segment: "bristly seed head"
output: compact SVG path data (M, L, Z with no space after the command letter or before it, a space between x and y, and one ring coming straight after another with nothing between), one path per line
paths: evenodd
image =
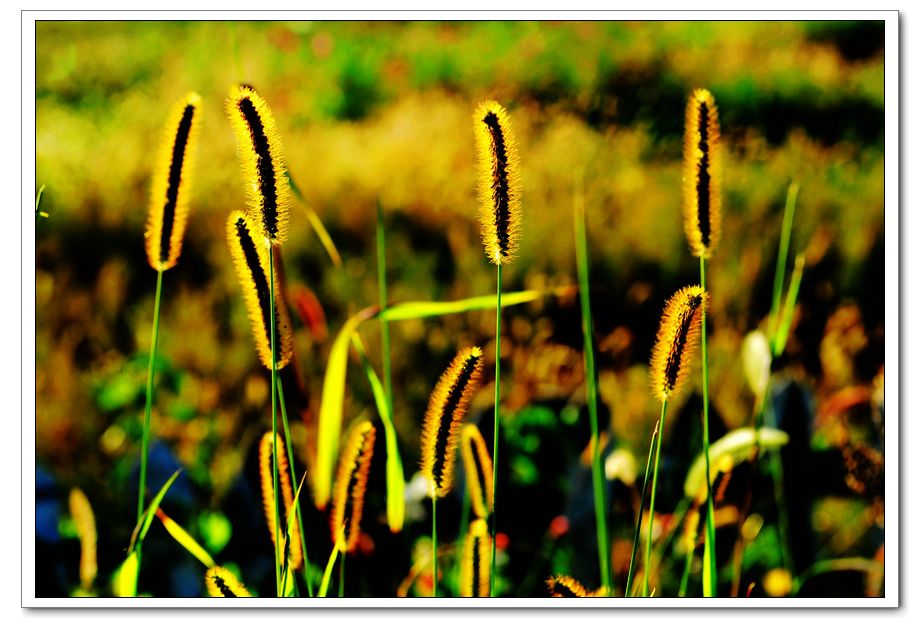
M721 175L720 130L716 105L711 93L704 89L696 89L687 102L684 141L683 205L685 229L692 253L698 257L709 258L718 242L721 228Z
M708 304L708 295L700 286L690 286L678 290L668 301L663 312L655 346L653 350L650 366L651 385L656 396L660 401L664 401L671 395L678 391L686 377L696 344L701 331L702 315Z
M340 545L344 552L352 552L357 546L364 501L376 434L376 429L371 422L366 420L360 422L351 429L341 453L336 478L330 524L334 542Z
M432 392L424 419L421 441L422 445L421 466L422 474L428 481L432 496L438 498L446 496L452 487L453 474L460 429L471 399L480 382L483 365L482 349L476 347L460 350L443 374Z
M254 341L262 364L270 370L272 361L271 342L270 294L268 253L264 247L258 246L252 235L251 221L241 212L237 211L229 216L227 226L227 237L238 279L241 286L251 322ZM276 264L274 281L275 329L275 353L276 369L282 369L287 365L293 354L293 340L289 316L283 294Z
M487 101L479 105L474 115L474 128L478 159L481 232L486 253L490 261L497 265L508 264L513 260L517 251L521 227L520 180L518 152L509 117L505 109L495 101Z
M485 442L477 426L470 423L463 426L461 434L461 450L464 469L472 507L477 517L485 519L489 517L492 511L494 494L493 489L493 470L492 461Z
M248 207L253 217L257 219L263 237L278 245L285 240L291 201L291 197L281 139L272 113L266 102L250 85L235 85L230 89L226 109L235 132L246 191Z
M286 538L287 523L294 509L292 484L290 480L288 460L281 437L277 436L276 444L278 463L278 479L285 511L278 523L278 530L281 537L281 546L286 547L289 553L290 567L295 570L302 566L303 558L298 520L294 519L291 528L291 539ZM270 431L262 436L259 447L260 476L264 510L267 523L273 543L277 543L275 535L275 503L274 490L272 433Z
M183 97L172 110L166 127L151 187L151 197L145 235L145 247L149 264L156 270L166 270L175 266L180 256L188 216L194 152L196 147L201 113L201 100L199 95L193 92Z
M486 522L482 519L476 519L469 527L464 547L461 568L460 597L489 597L490 580L489 576L490 568L491 536L489 536Z
M213 566L206 571L205 578L205 582L208 593L211 597L252 597L251 593L242 585L233 573L221 566Z

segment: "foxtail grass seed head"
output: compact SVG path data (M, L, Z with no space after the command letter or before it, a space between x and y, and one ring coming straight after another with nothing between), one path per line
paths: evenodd
M719 240L721 227L721 176L720 131L717 108L712 94L706 89L696 89L687 102L684 141L684 169L683 178L685 230L693 256L709 258Z
M651 382L654 393L660 401L664 401L671 395L678 391L686 378L701 330L702 314L708 303L708 294L700 286L690 286L678 290L668 301L663 312L657 337L650 364Z
M497 265L508 264L513 260L517 251L521 227L520 178L518 152L509 117L505 109L495 101L486 101L478 106L474 114L474 129L478 159L481 232L486 253L490 261Z
M487 523L482 519L476 519L470 526L465 542L461 567L460 597L489 597L490 567L491 538L488 533Z
M230 214L227 225L227 237L234 264L248 310L255 344L261 361L266 368L271 369L272 354L271 349L270 288L268 281L269 269L268 253L264 247L258 246L252 234L251 221L240 211ZM277 268L274 277L275 330L275 353L276 369L283 369L291 359L293 348L293 340L289 316L284 300Z
M93 510L84 492L78 488L72 488L69 497L69 508L74 522L81 547L80 568L80 583L83 591L90 591L97 574L97 532Z
M278 435L276 443L278 462L278 480L281 490L285 513L278 525L283 547L287 544L288 548L291 568L295 570L300 568L303 563L303 559L298 521L294 517L291 529L291 538L287 540L285 534L288 521L294 511L293 492L290 480L290 474L288 460L285 452L283 440ZM272 459L273 452L271 432L266 432L261 439L259 449L260 476L264 511L272 542L276 543L274 482Z
M443 374L432 392L424 419L421 441L422 450L421 463L422 475L428 480L431 497L445 497L451 489L460 429L471 399L480 382L483 365L483 354L479 347L471 347L460 351Z
M200 124L201 108L200 96L192 91L177 103L169 116L156 165L151 188L151 197L145 235L145 246L149 264L156 270L166 270L175 266L180 256L187 219L194 153Z
M213 566L206 571L205 578L205 582L208 593L211 597L252 597L251 593L239 581L234 574L225 568L220 566Z
M591 597L591 595L584 586L572 577L565 575L553 575L546 582L551 597L568 598L574 598Z
M330 524L334 541L346 552L352 552L357 545L364 502L376 434L376 429L371 422L364 420L351 429L341 453L336 478Z
M493 466L486 444L478 428L473 424L465 424L461 432L461 451L472 507L477 517L486 519L492 511L494 493L492 484L493 478Z
M254 218L258 219L262 236L275 244L279 244L285 240L291 202L291 193L288 182L281 139L272 113L266 102L250 85L236 85L231 88L227 99L226 108L236 136L240 161L244 177L248 206Z

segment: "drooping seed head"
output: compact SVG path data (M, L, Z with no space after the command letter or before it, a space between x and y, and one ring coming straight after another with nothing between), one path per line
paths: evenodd
M424 419L421 441L422 446L421 467L422 474L428 481L431 495L438 498L446 496L452 487L455 461L460 429L471 399L480 382L483 365L482 349L476 347L460 350L443 374L432 392Z
M720 130L716 105L711 93L704 89L696 89L687 102L684 141L684 170L683 177L685 230L693 256L708 258L718 243L721 229L721 167Z
M551 597L566 598L573 598L592 597L584 586L572 577L565 575L553 575L546 582Z
M270 286L268 280L269 270L268 253L264 247L258 246L252 234L251 221L240 211L230 214L227 225L227 237L235 268L243 293L251 323L254 341L261 361L266 368L271 369L272 360L271 343ZM282 291L276 266L274 280L275 328L275 353L276 369L283 369L291 359L293 349L293 340L289 316Z
M461 433L461 450L468 489L473 510L477 517L486 519L492 511L494 494L493 489L493 467L489 452L479 429L471 423L463 426Z
M300 529L296 517L292 522L290 539L286 538L287 522L294 510L293 493L287 456L285 452L283 440L278 435L276 443L278 462L278 481L281 489L282 499L284 506L284 515L278 523L278 531L281 537L281 547L288 546L290 565L293 570L299 569L303 563L303 558L300 535ZM262 438L259 447L260 476L264 511L272 542L276 544L274 481L272 459L272 434L269 430Z
M239 581L234 574L225 568L220 566L213 566L206 571L205 578L205 582L208 593L211 597L252 597L251 593Z
M367 420L360 422L351 429L341 453L336 478L330 524L334 541L346 552L351 552L357 546L360 530L360 524L376 434L376 428Z
M490 576L491 538L488 533L487 524L483 519L477 519L470 525L464 546L461 568L460 597L489 597Z
M193 157L196 147L201 114L200 96L193 92L183 97L174 107L167 122L151 185L151 194L145 236L145 247L149 264L156 270L166 270L175 266L180 255L187 221L193 165Z
M274 244L279 244L285 240L291 202L291 197L281 139L272 113L266 102L250 85L236 85L231 88L227 99L226 108L236 136L239 156L244 178L248 207L253 217L257 219L262 237L268 239Z
M517 250L521 228L520 177L518 152L509 117L505 109L495 101L487 101L479 105L474 114L474 129L478 159L481 233L486 253L490 261L497 265L508 264L513 260Z
M652 355L650 366L651 384L654 392L659 400L664 401L678 390L686 378L701 330L702 313L707 306L708 294L698 286L689 286L679 290L669 299L663 311L656 342Z

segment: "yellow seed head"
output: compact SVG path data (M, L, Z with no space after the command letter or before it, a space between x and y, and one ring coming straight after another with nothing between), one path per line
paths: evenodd
M698 286L690 286L681 289L668 300L663 312L655 346L653 350L650 367L651 382L653 390L658 399L663 401L679 389L686 377L701 329L702 313L707 306L708 294Z
M286 539L286 532L287 522L294 511L293 493L287 456L285 452L283 440L278 435L276 443L278 459L278 481L281 489L282 499L284 506L284 515L278 525L283 547L287 544L291 569L299 569L303 563L303 558L298 520L294 517L291 529L291 539ZM260 474L264 511L272 542L276 543L275 530L275 509L274 482L272 460L272 432L267 432L261 439L259 449Z
M570 576L564 575L554 575L548 579L546 583L550 593L551 597L568 598L592 597L582 584Z
M489 597L489 579L491 539L488 533L486 522L482 519L476 519L470 526L465 542L461 567L460 597Z
M486 444L478 428L473 424L466 424L461 431L461 450L465 473L473 510L477 517L486 519L492 511L494 493L492 484L493 478L493 466Z
M357 545L365 495L377 429L367 420L360 422L351 429L341 453L336 478L330 524L334 541L346 552L351 552Z
M239 581L234 574L225 568L220 566L213 566L206 571L205 578L205 582L208 593L211 597L252 597L251 593Z
M490 261L497 265L508 264L513 260L517 250L521 226L520 187L519 158L509 116L504 108L495 101L487 101L479 105L474 114L474 129L478 159L481 232L486 253Z
M717 107L711 93L704 89L696 89L687 102L684 142L684 170L683 177L685 230L693 256L708 258L718 243L721 227L721 177L720 132Z
M188 94L174 106L167 123L155 169L151 189L151 197L145 236L145 246L149 264L156 270L166 270L175 266L180 256L187 219L194 153L197 141L201 113L200 96L193 92Z
M266 249L257 245L252 235L251 222L242 212L237 211L230 214L227 225L227 237L234 264L248 310L256 349L265 368L271 369L271 346L270 289L268 281L269 267ZM288 363L293 353L293 341L290 322L276 267L274 279L276 358L276 369L283 369Z
M421 472L428 481L432 497L445 497L452 487L454 466L460 429L471 399L480 381L483 365L482 349L476 347L460 350L443 374L432 392L424 419L421 441Z
M258 222L262 236L274 243L281 243L285 240L291 202L291 196L280 135L270 109L265 101L250 85L237 85L230 89L226 105L226 109L236 136L239 156L244 178L248 207L252 215Z
M97 572L97 532L93 510L84 492L78 488L72 488L69 497L69 507L77 532L81 547L80 568L80 580L83 591L91 591Z

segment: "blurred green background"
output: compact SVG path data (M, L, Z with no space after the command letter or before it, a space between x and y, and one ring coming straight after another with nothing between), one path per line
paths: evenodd
M100 528L98 593L104 595L131 535L155 274L146 263L143 240L151 175L168 109L190 89L203 96L203 116L187 234L179 265L165 274L155 412L153 490L180 464L185 471L163 508L263 595L271 593L271 546L261 515L254 450L269 422L267 374L258 362L224 234L226 215L245 203L234 138L222 107L230 85L244 81L258 88L275 113L291 175L300 189L283 255L299 370L292 378L298 468L311 459L310 443L331 339L349 314L377 302L375 227L377 202L384 208L391 301L452 299L492 293L495 277L479 242L471 114L477 103L491 97L509 109L521 154L523 218L520 258L505 271L505 290L575 285L572 206L575 181L584 178L602 411L609 452L628 454L641 471L658 409L648 387L647 363L664 300L680 286L698 282L697 260L689 255L680 217L683 109L690 90L706 86L716 96L723 136L723 237L709 267L713 439L751 422L753 398L740 371L741 340L768 315L783 206L790 181L800 184L792 247L807 258L790 346L775 368L777 422L794 436L785 474L807 487L790 498L802 525L794 544L798 574L820 561L844 557L879 558L883 520L882 484L853 489L853 451L864 447L880 461L884 324L884 159L883 24L879 22L409 22L38 22L36 29L36 189L46 185L36 226L37 487L38 595L70 595L78 584L79 549L66 506L67 491L77 485L88 494ZM572 295L507 309L502 347L506 455L503 525L507 535L505 593L544 596L543 581L555 571L570 572L594 589L599 585L593 535L579 308ZM431 387L458 347L477 342L494 361L494 312L392 324L395 416L408 481L417 470L419 426ZM393 596L417 558L429 526L425 500L411 501L407 530L395 538L385 529L381 449L372 476L362 555L349 566L349 595ZM203 570L155 524L145 552L141 591L170 596L201 595ZM698 392L692 389L674 404L664 446L662 513L675 509L686 470L698 450ZM743 585L761 596L778 563L772 489L754 474L755 503L766 523L746 554ZM635 485L611 478L614 570L622 590L634 522ZM871 578L847 570L815 577L800 595L872 595ZM376 415L365 378L352 362L344 420ZM334 266L307 221L307 204L322 218L343 258ZM322 564L329 548L327 523L315 512L310 515L311 558ZM471 420L491 416L492 374L472 404ZM673 596L684 559L663 565L661 590ZM444 505L444 543L456 537L459 491L456 504ZM372 360L380 365L376 323L361 328ZM734 540L728 533L719 561L730 570ZM314 296L328 328L315 319ZM481 427L491 443L490 419Z

